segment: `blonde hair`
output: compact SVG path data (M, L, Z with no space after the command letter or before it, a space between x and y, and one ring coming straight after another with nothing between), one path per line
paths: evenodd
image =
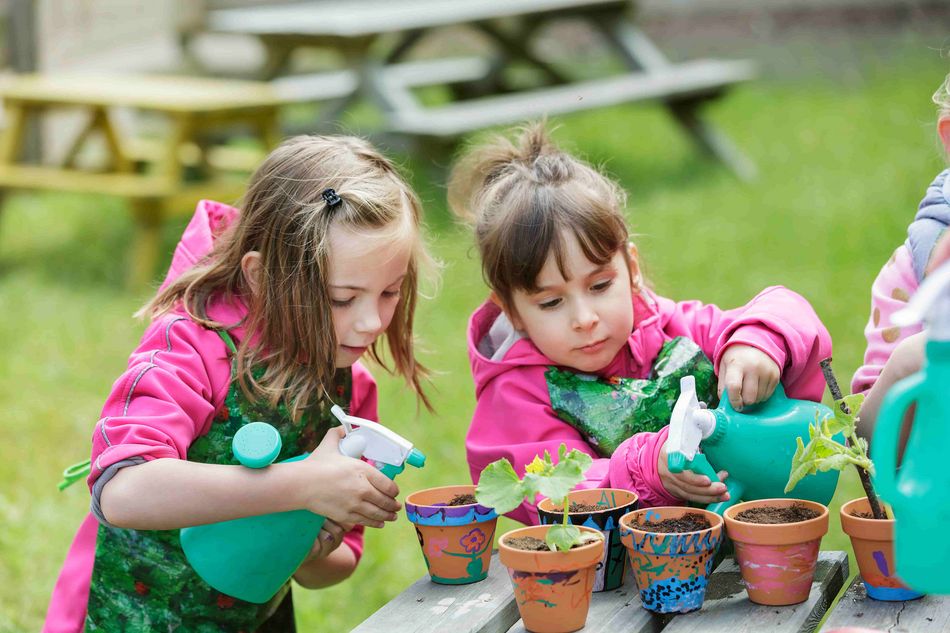
M938 107L938 117L950 115L950 73L945 78L941 85L932 97L933 101Z
M393 318L385 333L394 368L386 367L376 341L370 349L371 357L390 372L403 376L427 408L432 408L420 385L429 371L414 359L413 346L413 318L417 300L420 269L432 263L421 238L422 207L417 197L389 161L364 140L345 136L299 136L286 140L268 156L253 174L242 203L240 216L215 243L212 251L145 305L137 315L155 318L180 306L199 324L216 329L235 326L211 320L206 311L212 300L241 297L249 304L244 323L250 334L240 341L237 352L237 378L246 395L275 406L282 401L296 421L308 406L318 403L336 382L335 354L337 346L328 291L329 255L328 230L331 223L354 230L393 227L413 239L412 254ZM261 253L258 292L251 292L242 271L241 258L251 250ZM343 201L331 209L321 195L331 187ZM251 375L252 366L265 368L260 376Z
M625 193L616 183L586 163L561 150L550 140L543 121L520 129L515 142L502 135L495 136L463 157L454 169L449 184L449 203L456 214L474 224L477 245L481 256L483 277L507 310L513 310L512 295L515 290L536 291L538 275L551 252L559 268L565 278L563 233L568 230L576 237L586 257L593 263L605 265L620 249L628 259L627 242L629 236L622 210L626 200Z

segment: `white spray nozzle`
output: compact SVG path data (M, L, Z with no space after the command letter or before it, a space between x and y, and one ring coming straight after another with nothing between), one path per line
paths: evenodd
M699 450L701 441L711 435L715 429L716 422L714 414L706 409L706 405L698 400L695 387L695 378L690 375L681 378L681 393L674 406L670 423L670 428L667 441L667 454L680 453L688 460L692 460Z
M950 340L950 262L947 262L925 278L905 308L893 314L890 321L896 326L903 327L924 321L929 324L929 331L928 338L932 340Z
M341 442L341 451L352 457L362 456L370 460L400 467L406 460L413 448L412 443L396 433L376 422L346 414L337 404L331 408L331 413L340 420L345 432L346 436ZM356 455L350 454L361 448L362 450Z

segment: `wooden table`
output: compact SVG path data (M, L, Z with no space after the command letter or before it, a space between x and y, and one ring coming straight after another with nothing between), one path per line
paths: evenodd
M802 604L785 607L770 607L752 604L747 598L737 566L730 558L720 564L711 577L702 609L693 613L675 616L654 615L642 608L632 575L628 574L624 585L619 590L594 594L584 632L665 633L812 633L844 586L849 575L848 557L844 551L821 552L809 599ZM434 584L426 577L416 582L354 629L354 633L521 633L525 630L520 620L507 571L495 554L487 580L470 585L450 586ZM925 633L950 630L950 598L930 596L906 603L881 603L866 598L857 577L833 611L822 630L848 625L906 633Z
M153 277L158 254L162 219L173 213L190 213L200 198L234 201L243 193L247 172L236 177L216 168L209 158L216 149L213 135L224 127L242 126L264 151L279 143L278 107L296 100L296 95L263 82L216 80L167 76L35 74L14 76L0 84L6 125L0 136L0 191L19 188L44 189L117 195L128 200L137 225L128 274L130 283L141 284ZM53 110L81 111L87 119L63 157L53 163L28 163L21 147L28 124ZM168 120L167 133L142 146L139 139L127 135L113 120L114 108L126 108L152 113ZM93 136L101 135L105 142L105 160L94 169L80 168L78 158Z
M430 148L453 143L460 135L483 128L633 101L651 100L661 102L700 149L725 163L741 178L752 178L755 168L699 113L703 105L723 94L730 86L753 77L753 68L748 62L712 60L671 63L632 20L629 0L399 0L365 0L344 3L310 2L209 11L205 25L208 31L255 36L261 40L269 56L262 75L269 79L286 73L291 53L303 46L329 47L342 53L348 70L356 77L354 91L328 114L332 120L356 98L369 98L383 114L385 129L428 142ZM561 17L584 21L601 37L626 71L612 76L589 78L585 69L567 69L538 55L531 45L541 26ZM428 32L458 24L479 31L493 46L493 53L485 57L440 59L402 63L403 59ZM413 89L430 84L450 85L458 99L443 105L425 107ZM511 81L508 74L513 65L528 66L539 78L540 86L526 88ZM373 49L388 36L389 47L382 51Z

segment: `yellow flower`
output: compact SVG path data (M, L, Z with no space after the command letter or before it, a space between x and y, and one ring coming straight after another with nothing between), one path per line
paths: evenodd
M525 472L535 474L540 474L544 472L546 465L537 455L532 462L526 466Z

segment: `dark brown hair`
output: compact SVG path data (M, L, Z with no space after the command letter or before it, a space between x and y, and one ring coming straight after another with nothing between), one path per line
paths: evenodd
M515 290L536 291L538 275L551 252L564 277L564 233L574 234L587 259L598 265L606 263L620 250L627 256L628 232L622 210L626 200L624 192L617 184L588 164L559 149L550 139L542 122L522 128L514 142L504 135L498 135L467 153L454 168L449 185L449 202L455 213L473 223L485 280L507 309L512 309L512 294Z
M255 171L241 205L241 215L218 240L207 256L164 289L137 313L154 318L180 306L198 323L214 329L234 326L210 320L206 311L212 299L242 297L248 304L246 335L239 345L237 355L238 380L247 395L275 405L282 400L295 420L305 408L321 399L333 385L337 344L327 288L329 269L329 226L333 223L357 230L391 228L394 238L412 238L412 254L395 313L385 335L396 373L403 376L426 406L430 405L420 386L429 371L415 360L413 350L413 321L421 266L431 262L421 238L421 203L393 166L365 140L343 136L297 136L278 146ZM258 251L262 257L257 292L251 292L242 272L241 259L248 251ZM331 208L321 194L331 187L342 200ZM370 350L371 357L385 367L376 342ZM264 366L264 373L256 379L249 369ZM253 345L251 333L260 334Z

